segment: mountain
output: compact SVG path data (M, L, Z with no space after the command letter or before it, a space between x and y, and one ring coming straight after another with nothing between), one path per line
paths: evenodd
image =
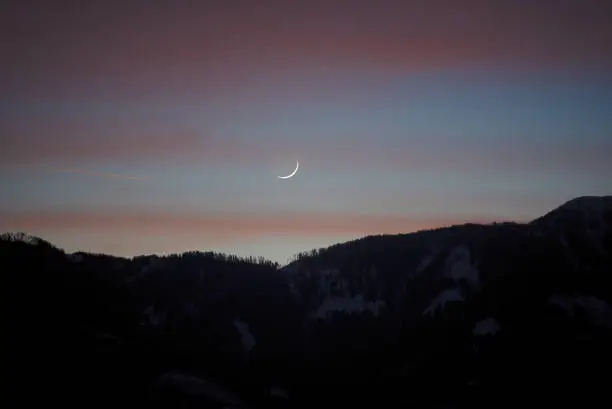
M572 399L584 405L606 397L612 353L612 196L575 198L530 223L467 224L407 234L371 236L299 255L295 261L281 268L267 260L194 252L162 257L150 255L128 259L98 254L66 253L42 239L23 234L0 235L0 264L8 308L8 356L5 360L11 382L8 398L22 402L43 392L48 403L124 402L163 407L173 406L256 408L367 404L390 407L482 407L523 404L537 401L556 404Z

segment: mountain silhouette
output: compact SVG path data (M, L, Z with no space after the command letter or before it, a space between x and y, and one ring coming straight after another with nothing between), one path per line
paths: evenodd
M530 223L467 224L407 234L371 236L300 254L292 263L282 267L262 258L244 258L209 252L191 252L167 256L140 256L129 259L100 254L67 253L43 239L19 232L0 235L0 265L7 315L6 367L9 406L23 405L44 396L46 403L91 405L123 403L157 407L212 407L255 408L369 405L385 407L484 407L545 402L550 405L574 400L585 405L605 398L610 380L612 333L612 196L575 198Z

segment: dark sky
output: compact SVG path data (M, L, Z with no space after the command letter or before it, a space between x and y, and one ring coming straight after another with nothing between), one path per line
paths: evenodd
M456 0L398 1L38 1L3 1L0 5L0 230L28 230L71 250L80 249L127 255L209 248L241 254L260 254L282 262L295 252L369 234L405 232L455 223L501 219L530 220L574 196L611 193L612 151L612 2L602 0L460 1ZM280 180L276 176L290 173L299 159L301 169L292 179Z

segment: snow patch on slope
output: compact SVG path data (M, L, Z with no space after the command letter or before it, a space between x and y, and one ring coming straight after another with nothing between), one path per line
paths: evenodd
M567 314L571 317L575 317L578 310L582 310L591 324L602 327L612 328L612 307L606 302L593 296L584 296L572 297L558 294L550 297L548 303L556 305L566 311Z
M430 315L434 313L439 309L444 307L447 302L458 301L463 301L464 298L458 289L447 289L441 293L435 298L432 301L430 305L423 313L423 315Z
M284 399L288 399L290 397L289 396L288 392L284 389L278 386L274 386L269 389L269 394L271 397Z
M493 335L499 331L500 327L499 323L493 317L488 317L476 323L473 331L473 335L478 336Z
M145 309L144 314L148 319L148 324L157 327L162 326L165 324L167 316L167 312L164 310L157 309L153 306L155 305L151 305Z
M572 297L561 295L554 295L549 298L549 304L555 305L559 307L565 311L569 314L573 316L574 312L573 310L574 298Z
M156 388L163 388L178 389L183 393L189 396L205 396L221 407L228 408L250 408L237 397L219 385L209 380L182 373L174 372L162 374L156 382Z
M358 295L354 297L331 297L326 299L312 315L321 318L325 318L330 314L334 312L359 313L369 311L378 316L380 308L384 306L384 302L379 300L377 301L366 301L362 295Z
M297 286L294 282L290 281L289 280L288 285L290 294L294 297L298 298L300 297L300 293Z
M239 332L241 336L241 340L244 347L249 352L256 344L256 340L249 330L249 326L246 322L236 319L232 322Z
M462 280L466 280L474 290L480 288L480 275L478 269L473 264L470 249L464 244L453 249L446 260L446 270L448 275L456 281Z
M415 274L419 274L425 270L431 263L434 259L435 255L432 254L425 257L421 260L415 271Z

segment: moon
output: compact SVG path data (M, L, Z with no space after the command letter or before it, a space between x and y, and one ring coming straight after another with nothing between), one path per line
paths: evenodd
M287 179L291 178L298 172L299 166L299 161L296 161L296 167L294 171L288 175L286 176L278 176L279 179Z

